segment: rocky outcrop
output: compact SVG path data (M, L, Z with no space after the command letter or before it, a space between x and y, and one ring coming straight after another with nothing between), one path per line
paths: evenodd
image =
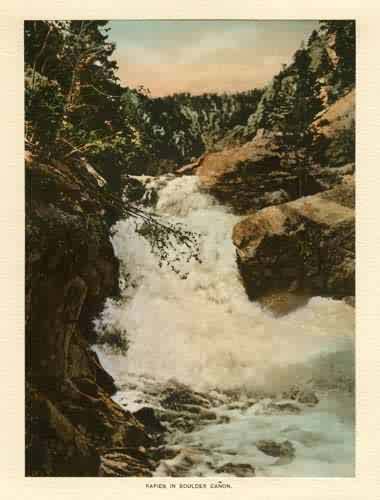
M205 155L201 155L199 158L192 162L188 164L183 166L175 171L176 176L177 175L193 175L203 159Z
M329 170L332 168L337 173L346 165L355 162L355 88L341 97L336 102L319 114L311 125L312 130L321 137L321 148L320 162L326 167L330 167L330 169L322 169L316 176L323 182L323 176L329 182L329 178L334 172Z
M98 476L103 452L111 447L125 447L136 448L150 441L142 423L111 400L110 396L115 390L114 380L103 368L90 345L95 339L91 320L101 311L105 299L118 293L119 268L109 237L108 224L121 216L117 203L113 204L112 197L106 197L97 179L89 170L78 164L66 165L56 162L45 164L29 158L26 164L26 210L26 399L26 474L36 476Z
M222 203L230 206L238 213L250 213L268 206L280 204L329 189L339 184L344 176L353 174L355 170L354 133L353 111L354 107L354 91L332 106L328 111L313 124L313 129L318 138L319 149L318 158L300 174L284 155L281 136L277 133L261 129L252 140L243 145L227 148L221 151L207 154L200 162L197 172L202 188L213 195Z
M351 296L355 294L355 265L354 261L355 245L354 194L354 180L352 176L347 176L342 183L333 189L313 196L304 197L288 203L266 208L247 218L236 225L233 232L233 240L237 250L237 257L244 284L250 297L257 298L268 292L287 290L295 291L301 290L338 297Z
M272 440L261 440L256 442L256 445L258 449L269 456L276 457L293 456L295 453L294 445L289 441L284 441L280 443L276 442Z
M281 155L273 133L261 130L254 139L242 146L238 146L218 152L205 155L197 171L201 187L217 197L220 202L232 206L239 213L244 213L278 203L282 203L298 197L298 177L288 169L281 161Z

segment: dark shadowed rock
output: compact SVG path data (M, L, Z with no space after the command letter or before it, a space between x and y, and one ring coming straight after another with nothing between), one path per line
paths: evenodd
M269 405L268 406L265 412L269 414L300 414L301 412L301 408L297 405L292 403L286 402L281 402L283 401L279 402L274 402Z
M216 472L220 474L228 474L232 475L236 477L251 477L255 476L255 468L248 464L237 464L229 462L229 463L224 464L216 469Z
M139 447L148 445L150 440L141 423L109 397L116 389L113 379L104 369L89 345L96 339L92 321L102 310L105 299L118 293L119 266L109 236L109 224L122 216L118 203L114 204L113 198L105 196L98 178L82 165L74 163L69 166L58 162L45 164L28 159L26 163L26 243L26 388L26 474L56 476L68 475L93 476L98 474L100 459L98 449L119 446Z
M166 430L157 417L153 408L148 407L144 407L133 413L134 417L143 424L147 431L152 433L161 433Z
M106 453L101 456L101 463L99 471L99 476L104 477L153 477L152 469L153 471L152 463L146 458L137 458L130 455L123 451L112 451Z
M284 441L280 443L276 442L272 440L261 440L256 442L256 445L259 450L268 455L275 457L290 457L295 455L295 449L293 445L290 441Z
M318 404L319 400L317 396L314 391L310 390L302 390L298 396L298 402L305 404L309 406L314 406Z
M27 470L28 475L37 476L96 476L100 465L100 458L93 444L86 434L77 427L50 401L44 396L32 390L30 394L29 435L30 443L29 450L30 454L27 458L27 463L33 466Z
M344 302L352 307L355 307L355 296L348 296L343 298Z
M293 387L283 393L283 398L297 401L302 404L305 404L309 406L314 406L318 404L319 400L316 394L313 390L309 389L302 389L297 387Z
M161 405L165 408L176 410L186 409L186 405L192 405L199 406L205 408L210 408L211 405L209 401L206 396L200 393L193 391L188 387L180 384L175 385L167 388L163 393L164 397L161 401Z

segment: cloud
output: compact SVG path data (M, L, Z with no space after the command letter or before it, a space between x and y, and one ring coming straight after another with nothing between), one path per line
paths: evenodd
M204 92L225 92L242 91L264 86L281 67L281 60L272 58L259 65L239 63L234 64L232 72L229 64L213 64L203 63L181 64L176 65L165 63L152 65L121 63L119 75L123 83L134 88L142 84L151 90L152 95L160 96L178 92L189 92L197 94Z
M119 22L110 32L117 44L116 58L119 65L119 76L123 84L133 87L141 85L150 88L152 94L157 96L178 92L186 92L199 93L213 91L217 92L246 90L264 86L281 67L281 64L289 62L293 53L299 47L301 40L318 24L313 21L180 21L155 21L139 22Z

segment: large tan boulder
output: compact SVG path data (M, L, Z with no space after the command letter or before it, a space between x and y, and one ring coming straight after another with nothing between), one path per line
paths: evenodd
M281 156L274 133L261 130L253 140L243 145L230 148L218 152L206 154L197 170L202 188L217 197L221 202L231 206L239 213L243 213L262 208L266 206L284 202L298 197L298 178L281 163Z
M355 292L355 263L354 259L355 245L354 194L354 180L352 176L346 176L341 184L333 189L316 195L301 198L285 204L266 208L246 218L235 226L233 232L233 240L237 250L238 262L246 289L251 298L259 297L269 292L286 290L297 291L301 290L335 296L352 296Z

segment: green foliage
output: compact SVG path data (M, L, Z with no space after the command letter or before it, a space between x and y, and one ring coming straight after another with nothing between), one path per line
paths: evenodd
M40 77L39 84L32 87L28 81L26 82L25 93L25 122L26 126L25 135L29 143L38 147L42 147L48 144L52 146L49 151L50 156L53 152L55 142L62 123L64 108L64 98L57 83Z
M81 165L83 159L96 168L108 181L108 186L101 190L96 187L95 197L102 200L104 207L112 207L125 216L130 216L143 223L145 234L156 254L175 271L178 271L169 248L178 248L178 253L185 252L188 258L198 258L198 243L195 235L178 226L164 224L157 218L127 204L122 203L119 197L113 195L109 187L117 192L121 186L121 175L131 170L133 165L139 160L145 169L150 160L161 153L146 117L152 100L142 88L131 92L129 101L115 74L118 65L111 59L115 46L108 41L107 21L77 21L25 21L25 110L26 148L44 159L59 159L69 164ZM172 129L178 113L173 105L166 113L171 119ZM135 106L142 101L144 106ZM145 126L139 129L141 122Z
M149 93L144 89L134 90L126 89L123 96L124 111L134 131L135 150L133 160L133 174L147 173L157 175L173 170L184 164L192 161L208 150L212 149L218 140L224 136L230 129L239 124L243 125L255 109L262 94L261 90L256 90L232 94L220 94L210 93L194 96L187 93L175 94L171 96L156 98L150 98Z
M297 50L290 64L282 68L265 90L255 112L249 117L247 125L240 133L243 137L252 138L260 127L266 129L288 130L293 134L298 133L297 129L302 132L302 128L308 127L320 110L325 106L331 104L351 89L355 83L355 23L351 21L322 21L319 29L312 32L306 45ZM322 100L322 89L324 96Z
M84 158L98 167L113 186L117 187L125 156L131 149L131 131L123 116L121 103L122 89L115 74L117 67L116 63L110 59L115 47L108 40L106 21L26 21L25 26L25 59L26 147L37 154L48 158L52 156L66 160L73 158Z
M336 20L334 21L321 21L321 30L328 35L333 35L335 38L335 50L339 60L334 74L333 83L338 84L342 87L351 86L355 84L356 65L356 37L355 20Z
M332 103L355 83L355 21L322 21L319 29L312 32L307 43L296 52L291 63L284 66L266 89L230 94L207 93L197 96L184 93L152 99L148 90L142 87L135 89L122 88L116 76L117 63L111 59L116 46L108 40L107 21L25 21L25 95L26 147L39 155L66 160L84 158L97 169L115 191L121 189L121 175L126 174L142 174L159 175L192 161L206 151L213 150L227 134L234 140L250 140L259 128L277 130L285 137L290 149L309 147L312 141L307 130L314 117L326 103L321 100L322 85L327 95L327 103ZM337 54L338 65L331 56L331 50Z
M243 124L254 110L261 95L260 90L231 95L205 94L201 96L182 94L153 99L143 87L134 90L122 88L116 76L117 63L111 59L116 46L108 40L107 21L29 21L25 22L25 67L26 147L35 153L47 158L54 157L65 160L83 158L91 164L107 179L114 190L120 189L120 180L123 173L156 175L173 170L201 154L236 124Z

